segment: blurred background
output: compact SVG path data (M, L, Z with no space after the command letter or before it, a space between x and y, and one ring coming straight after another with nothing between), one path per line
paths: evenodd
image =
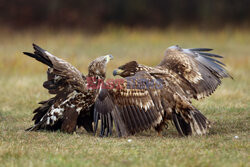
M24 56L21 56L23 51L32 51L31 44L36 43L54 54L67 60L86 73L88 63L96 57L106 54L113 54L117 59L108 68L113 69L122 64L133 59L149 65L156 65L161 59L165 49L172 45L178 45L189 48L194 47L210 47L216 49L215 53L225 55L226 64L230 59L234 60L235 56L242 57L236 61L241 61L248 65L249 59L249 52L248 45L250 42L250 1L248 0L177 0L135 0L131 1L127 0L76 0L72 1L62 0L53 0L49 1L43 0L0 0L0 36L1 40L0 51L0 72L2 75L12 73L20 74L35 73L43 73L46 67ZM233 63L229 69L239 65L241 63Z
M43 0L0 0L0 21L1 25L10 27L14 29L23 29L41 27L58 28L62 29L67 28L71 29L76 28L83 29L89 31L99 31L108 26L122 26L136 28L134 27L151 28L166 28L170 26L182 27L198 27L206 29L220 29L227 26L239 27L240 26L249 26L250 16L250 0L188 0L190 1L182 0L118 0L76 0L72 1L64 0L53 0L49 1Z

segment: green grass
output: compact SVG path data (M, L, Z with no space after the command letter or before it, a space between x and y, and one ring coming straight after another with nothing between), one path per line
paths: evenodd
M109 30L96 35L90 35L78 32L72 32L62 31L58 32L44 31L10 32L6 30L0 30L1 41L0 53L0 166L108 166L208 166L250 166L250 131L249 127L250 117L250 31L236 30L225 30L214 32L204 32L196 30L179 31L175 30L157 31L136 31L120 29L118 30ZM149 131L126 138L103 138L95 137L82 130L73 135L56 132L36 132L28 133L23 130L31 125L32 112L38 105L36 103L51 96L42 87L42 83L46 78L46 67L30 58L23 56L22 51L32 51L31 45L34 41L55 55L65 59L70 62L86 74L88 63L96 57L110 53L116 58L108 66L108 78L112 77L111 73L114 68L130 60L136 60L141 63L149 65L156 65L162 58L165 49L169 46L176 44L185 47L210 47L215 49L214 53L217 53L225 57L223 61L227 64L227 68L235 80L225 79L222 84L212 96L201 101L194 101L195 105L214 123L208 136L181 138L172 126L164 132L163 137L158 137L154 131ZM132 142L127 141L132 138Z

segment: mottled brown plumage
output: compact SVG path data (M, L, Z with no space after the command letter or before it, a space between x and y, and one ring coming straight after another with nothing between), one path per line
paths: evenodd
M142 71L135 75L136 76L128 77L124 82L120 84L119 89L103 89L100 94L95 104L95 114L94 119L97 124L99 118L102 120L101 132L101 136L103 136L105 132L105 129L107 129L106 134L107 136L112 130L112 125L110 119L114 120L115 126L117 130L119 136L125 136L139 132L150 128L155 126L160 123L163 114L163 110L160 104L158 93L159 95L159 90L155 88L147 89L147 86L145 82L141 80L143 82L135 82L140 80L146 78L155 80L146 72Z
M183 49L178 46L172 46L166 50L163 60L156 67L151 67L139 64L135 61L129 62L115 70L112 74L124 77L124 81L122 89L118 89L102 90L96 104L95 116L94 120L97 125L99 118L101 121L101 135L107 134L112 130L107 128L111 126L109 118L113 119L115 123L119 136L125 136L133 134L137 132L149 129L153 127L156 131L161 132L165 125L172 122L180 134L184 136L189 135L203 135L209 132L210 122L202 113L191 104L191 99L193 98L198 100L212 94L221 83L221 79L227 77L231 77L223 67L224 64L213 58L223 58L214 54L206 53L211 50L206 48L188 49ZM138 81L144 86L142 89L137 86ZM136 88L127 87L128 83ZM152 83L149 88L148 83Z
M34 54L30 53L24 52L24 54L36 59L44 64L49 66L47 73L47 81L44 82L43 86L48 90L50 94L55 94L55 96L48 100L40 102L40 106L34 112L34 116L33 118L35 125L26 130L30 131L42 129L51 130L56 130L60 129L65 132L71 133L75 130L77 125L82 126L88 131L93 131L92 127L93 115L93 105L99 93L99 88L95 89L91 89L88 84L87 79L105 79L106 63L113 57L110 55L100 57L91 62L88 68L89 74L85 76L73 66L67 62L63 60L58 58L34 44L33 43L34 50ZM90 84L98 84L96 81Z

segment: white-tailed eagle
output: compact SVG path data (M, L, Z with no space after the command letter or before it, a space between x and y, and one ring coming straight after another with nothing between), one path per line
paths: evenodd
M191 104L191 98L198 100L212 94L221 82L221 78L231 77L224 68L224 64L214 58L222 58L222 56L206 52L213 50L206 48L184 49L178 46L173 46L168 48L162 61L156 67L151 67L139 64L135 61L128 62L113 72L114 75L119 75L125 79L120 85L120 88L106 89L101 90L95 104L94 116L95 128L95 133L100 119L101 121L101 127L100 136L112 134L112 125L114 121L117 132L119 136L128 136L148 129L153 128L158 132L162 131L166 124L172 122L180 134L184 136L191 135L202 135L207 134L211 123L200 111Z
M94 88L89 86L88 84L95 85L100 84L96 81L105 79L106 68L106 64L113 58L111 55L103 56L96 59L89 64L88 70L88 74L85 76L73 66L67 62L63 60L58 58L47 51L34 44L33 43L34 53L30 53L24 52L24 54L29 56L48 66L47 77L47 81L44 82L43 85L48 90L50 94L55 94L55 96L45 101L40 102L40 107L34 110L34 125L26 130L31 131L42 129L49 130L57 130L59 129L64 132L70 133L75 130L77 125L82 126L88 131L93 131L92 125L93 119L93 115L94 103L100 92L100 86Z

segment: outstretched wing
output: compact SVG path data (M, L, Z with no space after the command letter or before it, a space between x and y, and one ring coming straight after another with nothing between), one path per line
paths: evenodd
M27 130L36 130L42 127L46 127L46 129L56 130L61 128L61 126L67 131L73 131L72 130L77 122L77 117L79 112L82 107L81 101L78 99L83 98L82 93L86 90L85 83L85 79L81 73L73 66L67 62L54 56L47 51L34 44L33 45L35 52L33 53L24 52L24 54L36 59L44 64L49 66L47 73L47 81L44 82L43 86L48 89L50 94L56 94L56 96L46 101L40 102L41 106L37 108L34 112L35 116L31 119L35 121L35 125ZM65 117L65 123L59 121L60 119ZM68 127L71 127L70 130ZM74 100L77 98L78 100Z
M163 109L161 105L159 94L160 89L157 89L156 85L158 81L156 80L146 72L139 72L134 76L125 78L123 83L120 82L119 86L115 85L114 89L102 89L96 101L94 114L95 130L96 131L98 124L98 120L101 119L101 130L100 135L102 136L112 134L113 121L114 121L117 132L119 136L124 136L131 135L138 132L154 127L161 122L164 113Z
M49 66L49 67L47 72L48 80L44 82L43 86L49 90L49 93L53 94L57 94L60 92L65 91L65 89L69 89L81 91L85 91L86 90L85 83L85 79L81 72L79 71L73 66L69 63L51 54L47 51L34 44L33 43L34 53L32 53L24 52L24 54L36 59L44 64Z
M195 90L191 97L198 99L203 98L212 94L217 87L221 84L221 78L232 77L228 73L224 67L226 65L214 58L221 58L223 57L215 54L207 53L213 49L204 48L188 49L183 49L178 46L172 46L167 49L164 58L156 68L171 70L178 74L182 78L188 82L191 89Z

